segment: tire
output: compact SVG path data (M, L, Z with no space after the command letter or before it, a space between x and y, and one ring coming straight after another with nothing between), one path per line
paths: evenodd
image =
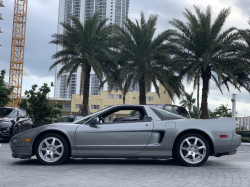
M67 142L64 137L56 133L48 133L50 134L46 134L39 138L35 146L35 153L37 158L41 164L48 165L57 165L63 163L67 158L69 150L69 147Z
M19 130L20 129L16 126L13 130L12 136L16 135L17 133L18 135Z
M199 166L205 163L207 160L210 154L210 148L208 143L206 139L202 136L198 134L194 133L191 133L184 135L178 139L176 144L175 151L175 155L182 164L186 166ZM189 141L189 145L188 143Z

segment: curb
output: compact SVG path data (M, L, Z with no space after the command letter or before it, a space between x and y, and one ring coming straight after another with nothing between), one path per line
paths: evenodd
M241 146L250 146L250 143L241 143Z

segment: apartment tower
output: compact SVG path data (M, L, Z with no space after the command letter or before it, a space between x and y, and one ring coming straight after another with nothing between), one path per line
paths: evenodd
M73 15L79 19L83 23L88 17L92 16L96 11L100 11L100 19L110 18L107 24L117 24L124 27L123 23L128 15L129 7L129 0L59 0L58 25L58 33L62 34L64 31L63 27L59 24L63 22L70 24L73 26L71 21L68 15ZM60 77L57 77L57 74L62 66L58 65L55 70L55 78L54 97L59 98L70 98L72 94L79 94L80 90L80 82L81 68L79 68L75 74L74 73L67 87L68 74L64 74ZM90 84L90 95L100 95L99 87L100 83L99 80L93 71L91 71ZM62 49L59 45L56 50L59 51Z

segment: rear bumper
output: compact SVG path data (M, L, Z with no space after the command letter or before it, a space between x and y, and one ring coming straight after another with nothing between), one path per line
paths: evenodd
M234 152L226 153L221 153L214 155L215 157L228 156L235 154L236 154L237 150L232 151Z

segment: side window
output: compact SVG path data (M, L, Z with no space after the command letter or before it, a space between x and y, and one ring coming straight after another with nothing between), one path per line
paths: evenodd
M102 115L103 116L99 116L99 123L124 123L133 122L144 121L148 121L150 120L147 116L145 112L142 108L132 108L128 107L130 108L121 108L120 110L118 109L113 110L107 113Z
M184 118L178 115L176 115L165 110L164 110L157 108L151 107L151 108L161 120L165 120L180 119L184 119Z

